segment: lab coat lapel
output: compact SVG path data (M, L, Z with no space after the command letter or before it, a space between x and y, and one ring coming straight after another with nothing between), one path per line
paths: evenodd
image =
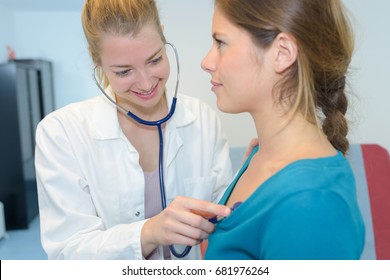
M196 117L191 111L186 108L186 105L180 98L178 95L176 109L175 113L170 121L168 121L166 128L164 140L165 142L164 153L166 160L166 166L169 168L171 164L172 164L180 149L185 144L180 134L180 128L186 126L195 121ZM167 96L169 105L171 102L171 96Z
M102 95L97 99L93 114L94 130L95 128L94 135L95 139L100 140L105 140L121 138L122 134L122 131L120 127L117 115L117 108L109 101ZM115 101L115 96L112 92L109 86L106 90L107 95L108 93Z

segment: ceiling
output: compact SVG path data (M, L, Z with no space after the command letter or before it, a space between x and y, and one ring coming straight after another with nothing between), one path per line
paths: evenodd
M82 7L84 3L84 0L0 0L0 7L3 6L13 10L22 11L45 11L49 10L64 11L81 11Z

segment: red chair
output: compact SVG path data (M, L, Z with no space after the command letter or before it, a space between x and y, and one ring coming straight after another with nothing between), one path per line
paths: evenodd
M367 259L390 260L390 157L388 151L379 145L371 144L356 144L351 146L350 150L347 157L351 164L355 176L357 187L357 195L359 204L363 217L366 229L366 243L362 254L361 259Z

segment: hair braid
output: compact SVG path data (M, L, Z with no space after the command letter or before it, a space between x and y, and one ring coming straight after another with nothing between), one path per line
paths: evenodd
M347 138L348 130L348 123L345 116L348 105L348 101L345 92L345 84L346 86L345 75L342 78L336 79L320 90L317 101L318 101L318 107L322 109L324 115L324 119L322 125L322 129L333 146L345 155L349 147L349 142Z

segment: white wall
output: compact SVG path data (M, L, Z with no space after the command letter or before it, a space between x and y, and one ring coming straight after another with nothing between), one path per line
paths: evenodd
M390 3L388 0L375 0L371 1L359 0L344 0L345 4L353 15L354 27L356 38L356 50L352 61L351 84L354 96L351 103L352 116L351 139L353 142L366 143L378 143L390 150L390 126L387 121L389 118L390 91L389 86L390 72L389 68L390 62L389 50L390 52L390 19L389 15Z
M354 142L367 143L378 143L390 150L390 131L385 121L387 117L387 108L390 101L390 94L387 82L390 72L387 68L390 63L390 57L387 53L390 49L390 17L386 14L390 9L390 2L386 0L375 0L368 2L364 0L345 0L344 2L354 15L355 28L357 35L357 47L353 62L353 69L351 82L354 96L351 100L351 109L349 116L352 121L351 126L350 140ZM54 64L55 74L56 106L61 107L71 102L84 99L99 93L91 80L91 63L87 52L80 21L80 11L68 12L54 11L41 12L14 12L13 23L15 35L8 33L9 41L14 41L17 54L19 58L40 58L52 60ZM195 96L205 101L215 108L215 98L210 90L209 75L200 69L200 62L208 50L211 44L211 19L213 11L213 0L157 0L161 13L167 39L175 44L180 53L181 67L181 78L180 91L189 95ZM245 114L231 115L220 113L225 128L232 146L245 145L256 134L249 116ZM9 22L0 11L0 26ZM0 36L0 43L7 41ZM4 28L0 27L1 35Z
M0 63L8 60L8 58L6 48L7 45L13 46L15 45L15 41L13 19L13 13L7 8L1 4L0 5Z
M85 99L96 94L95 88L91 83L92 65L89 57L87 51L86 43L84 38L80 21L80 11L71 12L49 11L44 11L40 12L15 12L14 22L16 37L16 49L18 58L39 58L53 61L55 89L55 101L57 107L61 107L69 103Z

